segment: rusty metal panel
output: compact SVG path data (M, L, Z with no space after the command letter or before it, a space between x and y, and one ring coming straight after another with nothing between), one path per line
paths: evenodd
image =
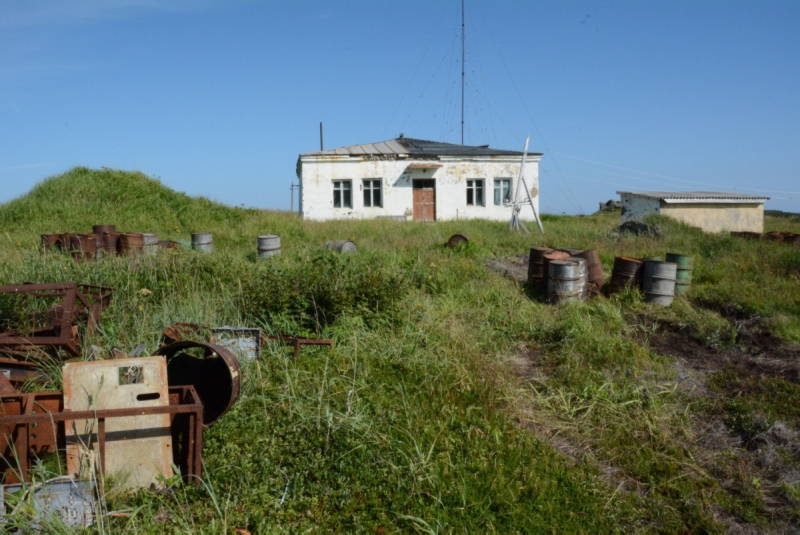
M156 482L159 476L172 476L172 443L169 414L152 414L111 419L107 421L99 418L71 422L65 429L67 448L67 468L69 473L85 478L95 469L98 455L104 457L105 474L116 476L120 485L126 488L147 487ZM68 363L63 367L64 405L65 411L81 411L99 409L165 407L169 406L166 361L161 357L138 358ZM106 443L103 449L100 441L103 437Z

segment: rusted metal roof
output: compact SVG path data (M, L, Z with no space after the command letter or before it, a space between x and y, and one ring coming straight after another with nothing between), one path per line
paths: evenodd
M320 151L304 153L300 156L325 155L356 155L395 156L401 155L434 157L439 156L521 156L523 152L491 148L487 145L472 146L402 137L374 143L347 146ZM528 152L528 156L541 156L541 153Z
M723 192L699 191L673 192L659 191L617 191L620 196L624 194L660 200L668 203L673 202L682 203L710 203L719 202L723 203L740 202L763 202L770 199L766 196Z

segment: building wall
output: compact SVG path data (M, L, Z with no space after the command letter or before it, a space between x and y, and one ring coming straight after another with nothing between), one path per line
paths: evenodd
M623 222L628 221L640 221L647 215L660 213L661 208L661 204L659 200L645 197L635 196L627 194L621 194L622 208L621 217Z
M671 204L661 207L662 214L702 229L707 232L725 232L738 231L763 232L764 210L764 204Z
M316 220L343 219L362 219L378 217L393 217L411 220L413 211L413 191L412 184L414 179L434 179L436 184L436 220L479 218L506 221L510 219L512 210L510 206L494 205L494 178L508 178L512 179L512 196L519 171L520 157L492 156L468 158L442 157L438 160L393 159L389 160L365 160L358 157L331 155L329 156L301 156L299 171L301 183L301 210L304 218ZM333 180L352 179L353 208L333 208ZM363 196L363 179L382 179L383 207L364 207ZM466 180L484 178L484 206L466 206ZM538 212L538 168L540 156L528 158L525 168L525 176L529 187L535 190L534 203ZM441 168L421 169L407 169L410 163L429 163L442 164ZM533 221L533 215L529 207L521 212L521 218Z
M661 214L702 229L707 232L723 232L740 231L763 232L764 207L763 203L737 203L733 202L715 203L664 203L657 199L626 194L620 194L623 206L622 215L622 221L636 220L640 221L649 214Z

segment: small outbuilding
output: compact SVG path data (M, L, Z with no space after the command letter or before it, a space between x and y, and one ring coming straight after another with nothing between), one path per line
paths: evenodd
M649 214L661 214L702 229L707 232L727 232L736 231L763 232L764 204L770 197L733 193L696 191L684 192L618 191L622 205L622 221L640 221Z
M301 187L301 210L303 218L315 220L385 218L426 221L476 218L507 221L512 217L512 201L518 179L523 152L491 148L487 145L471 146L402 137L385 141L299 154L297 172ZM524 174L534 205L538 211L539 164L542 154L530 152L526 157ZM532 221L534 213L529 209L521 211L520 218Z

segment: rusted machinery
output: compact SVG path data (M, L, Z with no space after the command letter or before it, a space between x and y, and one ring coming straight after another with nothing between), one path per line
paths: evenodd
M80 437L89 444L95 444L99 452L98 468L101 474L105 472L105 454L108 441L125 440L125 437L106 433L107 420L159 414L169 414L173 462L179 467L184 480L197 484L202 473L203 417L203 404L193 386L169 386L169 402L168 406L85 410L81 411L65 411L63 392L9 393L0 393L0 471L4 476L5 482L30 481L30 471L35 461L66 450L66 427L79 420L97 420L96 432Z
M44 307L38 312L27 314L21 321L28 326L6 324L0 334L0 353L9 356L24 356L29 351L39 349L48 349L63 350L74 356L80 355L81 337L77 323L85 322L87 335L92 334L97 326L103 309L109 304L112 293L110 288L69 282L48 284L27 284L0 286L0 294L18 295L37 300L44 300ZM51 304L47 306L47 300L52 300Z

